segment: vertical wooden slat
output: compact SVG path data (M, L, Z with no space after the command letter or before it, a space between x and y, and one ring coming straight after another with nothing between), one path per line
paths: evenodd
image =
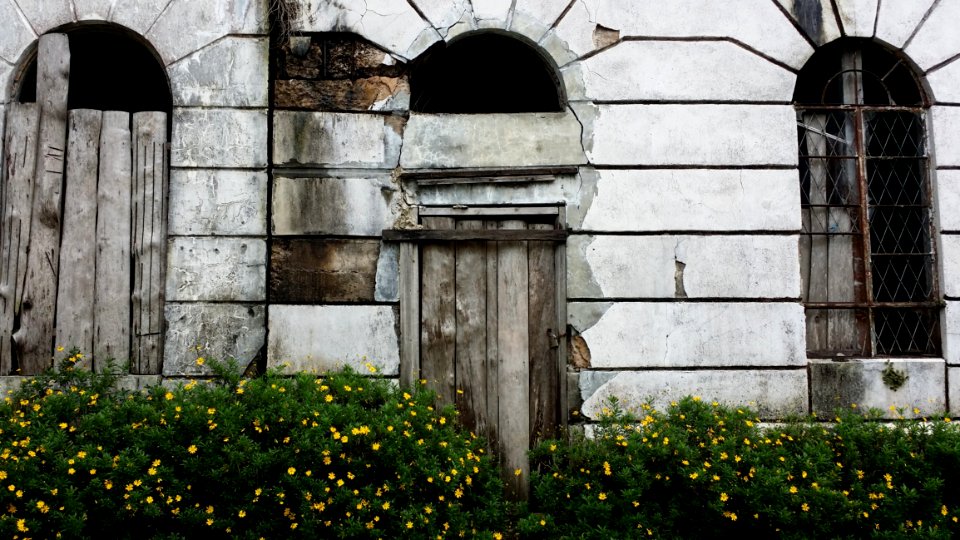
M556 355L559 409L559 428L565 430L568 424L568 417L570 409L570 399L567 392L568 386L567 382L568 348L567 306L566 273L566 247L563 243L554 245L555 272L554 276L556 297L555 301L559 340ZM566 213L565 208L561 207L558 214L557 223L562 227L566 227Z
M17 347L21 374L36 374L52 364L61 225L61 194L63 181L70 54L67 36L62 34L47 34L40 37L38 52L37 98L40 109L39 146L27 262L27 272L20 318L20 328L14 333L14 341Z
M456 316L455 309L455 254L453 246L449 244L427 244L422 247L421 300L422 319L421 328L421 377L426 379L429 387L436 391L441 405L453 404L455 393ZM451 229L455 226L453 218L433 217L426 217L421 220L426 229Z
M130 113L115 111L103 112L103 124L100 142L100 178L98 187L97 252L95 301L95 340L94 345L95 367L102 370L105 360L111 358L124 363L130 358L130 324L131 270L130 266L131 210L131 154Z
M69 113L66 180L65 184L63 230L61 245L60 268L57 302L56 343L67 348L77 347L89 357L93 350L94 304L96 245L92 240L96 237L98 160L99 153L102 112L94 110L74 110Z
M487 407L486 416L489 420L486 436L489 448L498 450L493 457L500 463L498 427L499 429L499 364L498 335L498 309L499 304L498 289L498 242L486 242L486 271L486 354L485 360L486 370L486 383ZM484 221L484 229L499 229L499 223L495 221Z
M457 390L456 401L461 423L474 434L485 435L488 428L486 381L486 347L487 343L486 314L487 287L486 266L486 245L480 242L459 242L456 246L456 386ZM457 229L471 230L483 228L483 222L478 220L462 220L457 223Z
M133 151L132 244L134 271L134 282L132 294L132 372L139 374L157 374L161 372L163 312L163 288L165 252L166 213L166 130L167 118L164 112L141 112L133 115Z
M498 340L499 372L499 447L504 469L503 473L509 494L514 498L525 499L527 494L529 467L527 452L530 446L529 405L529 388L528 283L528 262L526 242L501 242L499 246L498 263ZM502 229L523 229L525 225L523 221L509 220L503 222Z
M4 178L2 186L2 224L0 228L0 375L11 374L13 357L12 342L15 320L19 312L26 272L27 251L31 220L33 192L37 157L40 108L37 104L25 104L13 103L8 106L4 152Z
M558 323L556 304L556 275L553 242L532 242L528 243L529 327L529 349L530 373L529 384L530 430L531 444L535 446L543 440L556 437L559 414L559 383L557 365L557 353L560 336L563 332ZM530 224L530 230L552 230L552 224Z
M416 383L420 375L420 292L419 245L412 243L404 243L400 245L399 265L399 277L400 327L401 336L400 349L400 384L411 389Z

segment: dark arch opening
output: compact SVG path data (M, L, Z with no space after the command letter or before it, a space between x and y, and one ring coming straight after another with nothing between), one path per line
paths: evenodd
M148 45L132 32L121 27L103 24L85 24L59 30L68 35L71 55L68 103L68 109L120 110L129 112L152 111L172 111L172 99L166 74L162 64ZM17 98L19 102L34 102L36 97L37 62L35 55L30 61L19 83Z
M437 113L505 113L528 112L560 112L563 106L560 80L552 64L535 49L518 39L497 33L487 32L465 36L450 43L439 42L415 61L411 77L411 109L416 112Z
M926 95L911 62L905 57L870 39L847 38L835 41L819 48L804 66L798 75L793 102L803 105L835 105L850 104L845 102L843 89L845 73L861 72L863 104L887 106L922 106L926 104ZM858 70L843 66L843 58L856 53L862 63Z

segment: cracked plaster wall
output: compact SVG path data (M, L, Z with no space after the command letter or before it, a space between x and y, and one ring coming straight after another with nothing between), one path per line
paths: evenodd
M565 204L572 235L568 257L569 314L578 365L599 369L580 381L585 413L613 391L637 401L671 392L709 394L733 402L755 402L769 416L805 411L808 400L796 251L799 228L795 127L790 103L795 75L817 46L842 35L873 37L903 50L924 72L936 107L928 117L938 167L960 163L960 140L951 128L959 118L960 37L951 26L960 15L960 1L797 0L676 0L667 11L661 3L612 0L301 0L293 27L300 34L276 54L278 80L268 81L267 19L264 0L0 0L0 88L10 89L17 65L38 34L79 19L115 21L146 37L167 66L174 98L170 289L167 355L198 341L217 311L249 339L242 347L211 343L212 351L256 357L270 321L270 364L297 352L296 336L306 332L319 348L346 355L350 344L322 332L319 321L343 319L373 330L371 350L391 373L396 363L396 249L375 241L379 229L404 219L410 204ZM509 145L522 151L500 154L462 129L465 121L409 116L408 63L432 45L483 28L513 33L539 46L560 71L569 108L558 126L511 120L503 136L531 131ZM323 269L313 284L359 279L351 305L263 304L271 274L265 244L268 235L313 239L314 245L288 252ZM398 166L491 165L557 161L579 165L579 172L542 185L417 186L397 180ZM942 280L947 291L960 290L960 273L953 262L960 230L953 200L960 200L960 180L950 168L935 171L944 256ZM960 407L960 375L912 386L934 402ZM960 309L948 298L945 319L945 360L960 369ZM320 37L330 32L352 32L372 44L352 47ZM556 136L572 125L576 136L546 137L549 148L537 148L537 128ZM281 111L267 118L268 83ZM213 264L215 278L194 274L201 260ZM274 144L275 175L266 177L268 144ZM192 250L194 260L178 259L179 247ZM171 376L187 369L168 360ZM274 122L273 141L268 140L267 123Z

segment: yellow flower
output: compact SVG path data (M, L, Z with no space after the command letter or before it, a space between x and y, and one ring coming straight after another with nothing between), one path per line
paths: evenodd
M187 449L188 453L193 454L197 453L197 449L196 445L191 444Z
M598 495L598 499L602 501L606 500L607 499L607 495L603 492L600 492Z
M946 506L944 505L942 505L941 509L941 513L943 516L947 516L948 514L948 510Z
M166 392L164 397L165 397L166 400L173 400L174 398L174 394L171 392Z
M17 520L17 530L20 532L28 532L29 530L25 523L25 519L21 519Z
M729 498L729 496L724 492L723 491L720 495L720 498L721 502L726 502Z
M203 366L205 362L205 359L202 357L198 357L196 360L196 365L199 366Z
M293 467L289 467L287 470L288 475L293 475L296 473L296 469Z
M152 504L154 500L152 496L147 496L145 500L148 504Z
M389 510L390 506L390 504L389 502L385 502L384 504L383 502L382 509L385 510Z
M495 532L493 536L494 539L497 540L502 540L503 537L501 533L497 532Z
M522 473L522 471L520 468L516 468L514 472L515 476L520 477Z
M795 486L790 486L789 491L792 494L796 494L798 491L797 487Z
M809 506L807 503L803 503L801 506L802 511L807 512L809 511Z
M246 514L245 510L241 510L238 512L238 516L241 518L243 518L247 515Z

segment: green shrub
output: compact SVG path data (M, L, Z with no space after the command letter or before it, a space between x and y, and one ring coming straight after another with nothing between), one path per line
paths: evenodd
M732 409L688 397L662 413L645 406L638 417L622 413L613 402L594 439L574 438L570 442L547 441L533 452L531 513L520 522L518 529L529 538L696 538L700 537L783 538L896 538L914 535L925 538L950 538L957 535L960 501L960 433L948 420L923 423L912 422L893 427L851 411L840 414L833 424L818 424L811 419L763 429L754 413L746 409Z
M484 453L482 442L456 428L453 408L434 410L434 395L421 389L408 394L384 380L343 372L321 379L303 373L292 378L273 373L251 381L239 378L234 366L217 366L221 377L212 383L192 382L174 389L155 387L141 393L116 390L113 377L72 369L73 355L58 370L29 381L0 405L0 536L7 538L184 538L237 536L243 538L421 538L491 536L504 521L503 489L495 466Z

